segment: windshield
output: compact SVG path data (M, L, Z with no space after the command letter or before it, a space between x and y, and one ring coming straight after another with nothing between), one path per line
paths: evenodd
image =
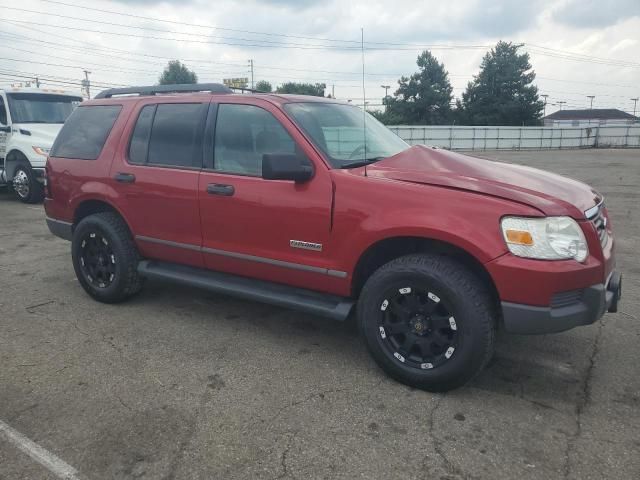
M23 93L11 93L7 95L11 118L13 123L43 123L48 124L59 123L63 123L77 105L82 101L82 97L77 97L62 95Z
M316 145L326 154L333 167L338 168L347 168L351 166L357 166L391 156L409 148L406 143L372 116L356 106L331 103L310 103L291 103L284 106L286 110L312 139Z

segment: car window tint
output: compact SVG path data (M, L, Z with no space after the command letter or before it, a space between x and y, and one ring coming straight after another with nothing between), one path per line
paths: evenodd
M76 108L67 119L54 144L51 151L51 156L56 157L90 160L94 160L98 158L109 134L121 110L121 105L109 105L107 106L89 106Z
M228 104L220 104L218 110L215 132L214 155L214 169L226 172L247 175L262 176L262 159L264 154L291 154L296 153L296 145L294 141L277 119L269 112L259 107L250 105Z
M149 138L151 131L151 127L156 106L154 105L146 105L140 112L131 139L129 147L129 162L136 164L144 164L147 160L147 151L149 142Z
M155 115L149 143L148 160L149 164L191 167L201 166L201 132L204 108L203 104L158 104Z

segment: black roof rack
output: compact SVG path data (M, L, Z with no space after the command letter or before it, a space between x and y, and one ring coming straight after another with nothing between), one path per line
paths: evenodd
M184 93L203 92L220 93L229 94L234 92L223 84L215 83L208 83L206 84L181 84L167 85L145 86L135 87L115 88L102 91L94 97L95 99L110 98L119 95L152 95L172 93Z

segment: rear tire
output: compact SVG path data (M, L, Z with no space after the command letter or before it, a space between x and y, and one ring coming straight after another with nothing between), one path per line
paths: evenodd
M113 212L102 212L87 216L74 229L72 241L72 259L75 272L80 283L87 293L98 301L106 303L117 303L125 300L138 292L142 286L142 280L137 271L138 262L140 258L128 227L120 216Z
M21 163L16 167L12 183L14 191L21 202L29 204L38 203L44 199L44 188L42 184L36 180L33 170L28 164Z
M358 302L358 322L369 350L378 365L390 376L404 384L432 392L446 391L462 386L479 373L492 357L497 323L494 303L490 294L479 279L463 265L448 257L428 254L415 254L396 259L379 268L366 282Z

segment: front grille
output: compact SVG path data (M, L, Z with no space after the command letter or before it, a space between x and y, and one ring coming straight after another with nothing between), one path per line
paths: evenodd
M598 207L597 212L592 215L589 219L594 226L598 235L600 243L603 248L607 243L608 239L607 226L607 219L604 212L604 203L602 202Z
M567 306L572 305L581 301L583 293L582 289L561 292L554 294L551 300L551 308L558 308Z

